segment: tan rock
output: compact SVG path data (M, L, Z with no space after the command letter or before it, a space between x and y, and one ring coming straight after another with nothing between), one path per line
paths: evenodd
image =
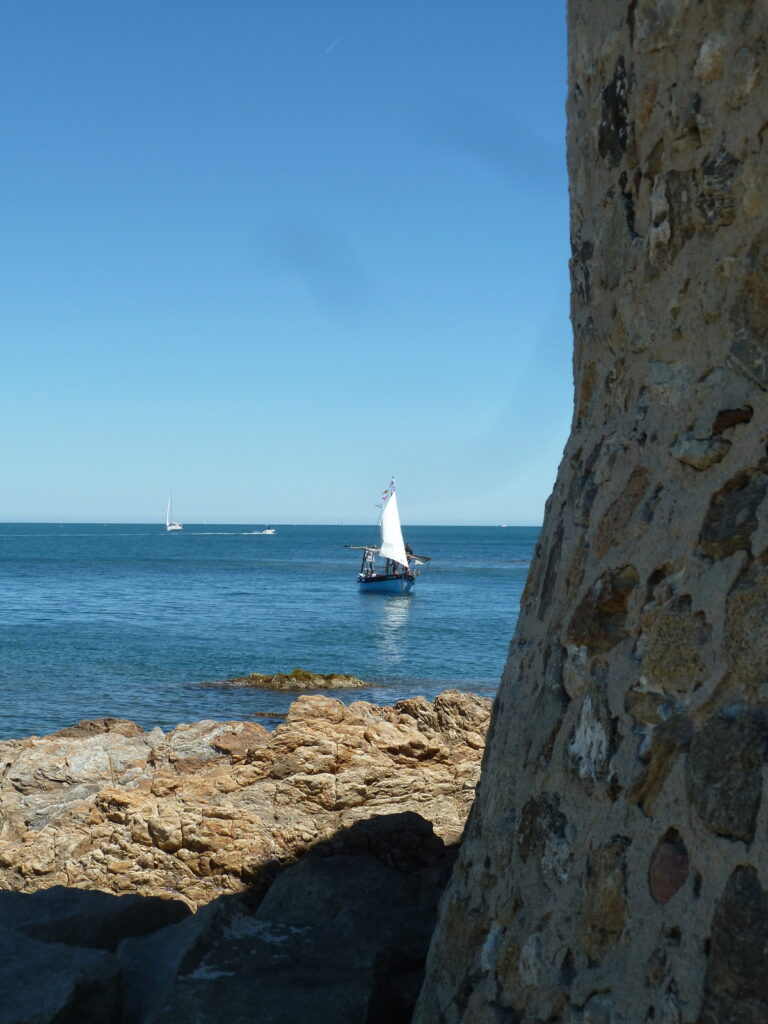
M340 828L373 816L413 809L434 823L436 833L451 843L459 840L474 792L490 713L489 700L449 690L432 704L419 697L388 708L355 701L351 706L322 696L302 696L292 705L285 722L272 733L253 723L203 722L179 726L167 735L114 720L86 723L50 737L33 737L0 745L0 756L6 769L1 781L0 888L27 891L56 884L153 895L179 896L194 906L255 883L266 865L291 859Z

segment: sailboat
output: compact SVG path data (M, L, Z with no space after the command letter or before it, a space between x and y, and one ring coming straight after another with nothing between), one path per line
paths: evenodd
M274 528L270 528L267 523L264 530L260 532L263 535L272 535L276 533L276 531Z
M166 519L166 529L168 532L177 531L181 531L184 527L179 523L172 520L172 496L169 494L167 506Z
M420 571L431 559L426 556L414 555L409 545L404 543L401 526L394 479L392 479L389 486L384 492L380 517L381 543L377 546L364 546L361 567L357 577L360 590L367 593L382 593L409 594L413 591L416 577ZM381 570L377 565L377 558L385 560Z

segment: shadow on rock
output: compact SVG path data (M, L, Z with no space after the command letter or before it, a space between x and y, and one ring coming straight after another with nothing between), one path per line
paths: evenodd
M446 847L427 820L412 811L366 819L313 846L299 861L288 866L270 865L243 894L221 896L191 915L182 904L135 896L121 897L61 888L30 894L0 893L0 920L4 949L2 991L14 991L15 1001L0 1009L0 1024L23 1024L85 1020L115 1024L168 1024L172 1021L277 1024L407 1024L412 1016L439 901L455 859L456 847ZM37 962L46 976L35 978Z

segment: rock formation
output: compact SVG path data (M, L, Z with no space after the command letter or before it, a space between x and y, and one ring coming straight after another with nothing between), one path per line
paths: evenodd
M229 678L225 680L206 682L199 685L210 688L245 688L302 691L367 688L373 685L356 677L337 673L325 674L317 673L300 668L295 668L289 673L278 673L271 675L259 673L251 673L245 676Z
M575 405L573 425L544 525L494 712L481 781L449 892L443 903L416 1018L422 1024L739 1022L768 1021L766 939L768 900L768 806L763 795L768 726L768 4L738 0L570 0L568 148L571 196Z
M37 1024L85 1020L110 1024L159 1024L176 1020L335 1024L406 1024L411 1019L439 899L447 881L476 783L490 711L489 700L449 690L433 701L413 697L389 708L304 695L291 706L285 722L272 733L249 722L205 722L146 733L133 723L114 719L84 722L51 736L0 742L0 1024Z
M266 892L250 890L216 898L193 914L181 901L56 887L31 893L0 892L0 1024L61 1024L65 1021L99 1024L167 1024L182 1020L205 1024L227 1021L258 1024L409 1024L440 896L455 858L424 819L411 811L362 820L314 847L300 861L279 871Z
M473 797L490 711L490 700L449 690L431 702L416 697L386 708L359 701L349 705L323 696L303 696L292 704L286 719L273 733L252 722L205 722L180 726L166 735L158 729L146 733L133 723L114 719L87 722L46 737L0 742L0 890L31 892L56 885L178 899L195 909L222 894L268 886L277 867L296 860L309 848L356 823L375 816L412 812L431 822L436 834L449 845L458 842Z

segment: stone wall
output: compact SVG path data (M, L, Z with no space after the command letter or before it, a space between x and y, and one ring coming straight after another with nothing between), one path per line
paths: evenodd
M572 432L551 498L494 712L481 782L450 892L444 901L416 1018L421 1024L556 1022L763 1022L768 1020L768 802L763 798L768 726L768 3L744 0L570 0L568 148L571 202L575 406Z

